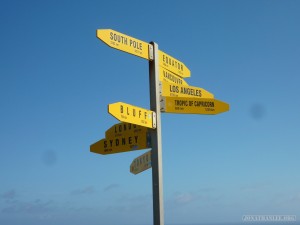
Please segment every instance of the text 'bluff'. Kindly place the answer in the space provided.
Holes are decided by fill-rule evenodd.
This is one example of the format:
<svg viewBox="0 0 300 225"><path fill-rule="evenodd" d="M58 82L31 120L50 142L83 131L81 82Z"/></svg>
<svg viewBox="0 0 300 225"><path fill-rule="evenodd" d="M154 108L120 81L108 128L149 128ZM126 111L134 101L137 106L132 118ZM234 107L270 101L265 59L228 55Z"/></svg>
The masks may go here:
<svg viewBox="0 0 300 225"><path fill-rule="evenodd" d="M136 108L124 107L123 105L120 105L120 112L121 114L125 114L129 116L137 117L139 118L144 117L144 119L147 119L148 117L148 113L147 111L139 110L134 109ZM125 111L124 109L125 108Z"/></svg>

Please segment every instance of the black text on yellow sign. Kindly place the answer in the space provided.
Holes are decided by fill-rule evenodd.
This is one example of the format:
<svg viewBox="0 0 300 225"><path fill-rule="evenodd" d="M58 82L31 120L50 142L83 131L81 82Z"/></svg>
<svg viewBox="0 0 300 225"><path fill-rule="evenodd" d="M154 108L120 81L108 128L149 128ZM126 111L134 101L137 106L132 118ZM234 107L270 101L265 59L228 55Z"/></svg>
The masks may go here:
<svg viewBox="0 0 300 225"><path fill-rule="evenodd" d="M190 98L180 97L168 97L162 96L161 99L161 112L171 113L190 114L201 114L212 115L221 113L225 112L229 110L229 104L223 102L216 99L203 98L203 99Z"/></svg>
<svg viewBox="0 0 300 225"><path fill-rule="evenodd" d="M180 76L181 77L186 78L192 76L190 75L190 71L185 65L185 64L176 59L169 55L159 50L159 65L172 72Z"/></svg>
<svg viewBox="0 0 300 225"><path fill-rule="evenodd" d="M149 45L148 43L129 36L113 30L109 29L98 29L97 32L97 37L105 43L111 47L131 54L144 58L149 60Z"/></svg>
<svg viewBox="0 0 300 225"><path fill-rule="evenodd" d="M105 137L108 138L113 138L117 137L128 136L133 135L131 136L145 134L148 132L148 128L134 124L122 122L123 123L120 123L116 124L108 129L105 133Z"/></svg>
<svg viewBox="0 0 300 225"><path fill-rule="evenodd" d="M151 147L151 143L150 136L147 134L143 134L145 135L126 136L110 139L102 139L99 141L95 143L90 146L90 151L96 153L105 155L107 154L111 154L125 152L146 149Z"/></svg>
<svg viewBox="0 0 300 225"><path fill-rule="evenodd" d="M161 66L159 68L160 81L163 81L172 83L181 85L185 85L188 86L188 84L184 79L168 70Z"/></svg>
<svg viewBox="0 0 300 225"><path fill-rule="evenodd" d="M170 82L161 81L160 85L161 91L161 95L164 96L183 97L187 97L206 98L214 98L214 95L206 90L202 88L197 87L189 86L182 85L169 83Z"/></svg>
<svg viewBox="0 0 300 225"><path fill-rule="evenodd" d="M116 102L118 103L109 104L108 107L108 112L113 116L119 120L123 122L125 122L142 126L150 128L155 128L156 126L156 116L155 112L125 103L121 102Z"/></svg>

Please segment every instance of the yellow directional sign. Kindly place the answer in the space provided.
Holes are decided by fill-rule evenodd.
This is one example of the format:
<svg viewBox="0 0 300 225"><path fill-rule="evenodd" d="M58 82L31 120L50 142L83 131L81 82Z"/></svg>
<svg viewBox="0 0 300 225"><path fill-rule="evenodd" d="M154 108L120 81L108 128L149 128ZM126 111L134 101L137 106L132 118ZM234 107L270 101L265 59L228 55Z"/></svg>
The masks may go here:
<svg viewBox="0 0 300 225"><path fill-rule="evenodd" d="M149 45L148 43L129 36L113 30L109 29L98 29L97 32L97 37L109 46L116 49L135 55L149 60Z"/></svg>
<svg viewBox="0 0 300 225"><path fill-rule="evenodd" d="M130 166L130 172L134 174L137 174L150 168L151 168L151 150L147 152L133 160Z"/></svg>
<svg viewBox="0 0 300 225"><path fill-rule="evenodd" d="M123 122L127 122L129 123L138 125L151 128L156 128L156 116L155 112L142 108L125 103L121 102L116 102L118 103L109 104L108 107L108 112L117 119Z"/></svg>
<svg viewBox="0 0 300 225"><path fill-rule="evenodd" d="M184 78L190 77L190 71L183 63L169 55L159 50L159 65L172 72Z"/></svg>
<svg viewBox="0 0 300 225"><path fill-rule="evenodd" d="M182 97L186 97L205 98L214 98L214 95L211 93L202 88L201 88L190 86L181 85L169 83L170 82L161 81L160 85L161 89L161 95L163 96Z"/></svg>
<svg viewBox="0 0 300 225"><path fill-rule="evenodd" d="M141 126L129 123L121 122L123 123L120 123L116 124L108 129L105 133L105 137L108 138L113 138L125 136L132 135L143 135L141 134L147 135L148 128L146 127Z"/></svg>
<svg viewBox="0 0 300 225"><path fill-rule="evenodd" d="M159 68L160 80L163 81L164 81L176 84L183 85L188 85L188 84L184 79L177 75L173 73L161 66Z"/></svg>
<svg viewBox="0 0 300 225"><path fill-rule="evenodd" d="M229 110L229 104L226 103L215 99L207 98L203 98L199 99L195 98L173 97L161 97L161 112L173 113L192 114L204 114L211 115L220 113L225 112Z"/></svg>
<svg viewBox="0 0 300 225"><path fill-rule="evenodd" d="M106 154L111 154L125 152L136 150L140 150L149 148L151 144L150 141L150 136L143 134L145 135L123 136L118 138L114 138L110 139L109 138L105 139L101 139L101 140L95 143L90 146L90 151L96 153L105 155Z"/></svg>

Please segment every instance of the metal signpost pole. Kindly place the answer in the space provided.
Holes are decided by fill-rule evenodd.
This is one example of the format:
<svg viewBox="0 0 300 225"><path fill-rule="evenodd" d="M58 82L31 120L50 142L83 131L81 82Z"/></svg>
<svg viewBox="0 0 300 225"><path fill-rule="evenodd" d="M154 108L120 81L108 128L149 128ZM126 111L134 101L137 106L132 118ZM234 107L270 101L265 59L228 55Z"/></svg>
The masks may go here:
<svg viewBox="0 0 300 225"><path fill-rule="evenodd" d="M161 120L160 103L159 80L159 67L158 46L155 42L151 42L150 51L154 50L153 51L153 60L149 60L149 72L150 94L150 110L156 112L156 129L151 130L152 155L152 175L153 197L153 217L154 225L164 225L164 220L163 197L163 186L162 163L162 155Z"/></svg>

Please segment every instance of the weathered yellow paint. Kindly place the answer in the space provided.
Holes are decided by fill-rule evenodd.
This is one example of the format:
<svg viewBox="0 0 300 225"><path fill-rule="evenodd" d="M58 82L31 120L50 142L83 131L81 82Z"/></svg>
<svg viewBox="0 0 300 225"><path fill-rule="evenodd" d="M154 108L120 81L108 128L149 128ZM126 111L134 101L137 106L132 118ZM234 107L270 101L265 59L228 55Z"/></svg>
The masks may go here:
<svg viewBox="0 0 300 225"><path fill-rule="evenodd" d="M137 174L146 170L152 167L151 164L151 150L138 157L133 160L130 166L130 172L134 174Z"/></svg>

